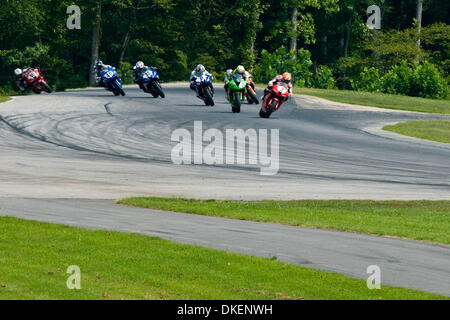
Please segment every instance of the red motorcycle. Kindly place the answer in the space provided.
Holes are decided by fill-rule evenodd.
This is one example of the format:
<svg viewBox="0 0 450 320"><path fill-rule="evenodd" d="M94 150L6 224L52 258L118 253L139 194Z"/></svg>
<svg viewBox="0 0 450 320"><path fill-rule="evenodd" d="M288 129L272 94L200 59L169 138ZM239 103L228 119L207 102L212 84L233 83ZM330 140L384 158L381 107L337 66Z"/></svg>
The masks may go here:
<svg viewBox="0 0 450 320"><path fill-rule="evenodd" d="M39 94L43 91L48 92L46 93L51 93L52 91L50 87L41 75L38 69L28 68L25 72L23 76L25 77L27 84L28 88L37 94Z"/></svg>
<svg viewBox="0 0 450 320"><path fill-rule="evenodd" d="M287 84L280 82L273 84L270 92L267 94L263 100L261 109L258 115L262 118L269 118L273 112L278 110L285 101L287 101L290 95L289 88Z"/></svg>

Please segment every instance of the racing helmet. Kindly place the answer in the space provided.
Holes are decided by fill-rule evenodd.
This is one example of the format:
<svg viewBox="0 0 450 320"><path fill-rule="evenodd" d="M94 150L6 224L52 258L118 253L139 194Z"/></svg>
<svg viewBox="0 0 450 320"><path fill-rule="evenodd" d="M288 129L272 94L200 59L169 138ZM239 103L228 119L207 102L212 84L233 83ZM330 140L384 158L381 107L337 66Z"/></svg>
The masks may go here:
<svg viewBox="0 0 450 320"><path fill-rule="evenodd" d="M288 72L286 72L282 74L282 77L284 81L291 81L292 79L292 77L290 73Z"/></svg>
<svg viewBox="0 0 450 320"><path fill-rule="evenodd" d="M245 70L244 66L240 65L236 68L237 73L241 75L243 75L245 72Z"/></svg>
<svg viewBox="0 0 450 320"><path fill-rule="evenodd" d="M206 70L204 66L202 64L198 64L196 68L196 71L199 72L204 72Z"/></svg>
<svg viewBox="0 0 450 320"><path fill-rule="evenodd" d="M226 72L226 76L231 76L233 72L233 70L231 69L227 69Z"/></svg>
<svg viewBox="0 0 450 320"><path fill-rule="evenodd" d="M14 72L15 76L17 76L17 77L22 75L22 70L19 68L15 69Z"/></svg>
<svg viewBox="0 0 450 320"><path fill-rule="evenodd" d="M103 67L103 62L99 59L97 59L95 65L98 71L99 70Z"/></svg>
<svg viewBox="0 0 450 320"><path fill-rule="evenodd" d="M136 64L136 69L137 69L139 70L144 68L144 63L142 61L138 61Z"/></svg>

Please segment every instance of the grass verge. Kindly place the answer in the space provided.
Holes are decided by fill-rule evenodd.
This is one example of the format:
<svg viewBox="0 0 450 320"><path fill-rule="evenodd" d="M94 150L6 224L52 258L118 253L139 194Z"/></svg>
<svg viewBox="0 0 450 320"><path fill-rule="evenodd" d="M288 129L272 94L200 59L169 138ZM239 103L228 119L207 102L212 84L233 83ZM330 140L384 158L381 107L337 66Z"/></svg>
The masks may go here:
<svg viewBox="0 0 450 320"><path fill-rule="evenodd" d="M10 97L4 96L0 96L0 103L5 102L11 99Z"/></svg>
<svg viewBox="0 0 450 320"><path fill-rule="evenodd" d="M413 290L383 286L381 290L368 290L365 281L354 279L333 273L309 269L268 259L253 257L176 243L156 238L133 234L103 231L95 231L18 219L10 217L0 217L0 299L226 299L429 299L445 299L445 297ZM81 271L81 290L70 290L65 286L69 275L65 270L71 265L78 265Z"/></svg>
<svg viewBox="0 0 450 320"><path fill-rule="evenodd" d="M424 121L412 121L400 123L383 127L383 130L387 130L404 135L440 142L446 143L450 143L450 121L446 120L428 120Z"/></svg>
<svg viewBox="0 0 450 320"><path fill-rule="evenodd" d="M117 203L133 206L182 212L246 220L286 224L290 225L346 231L387 236L392 236L450 244L450 201L376 201L354 200L309 200L287 201L258 201L254 202L234 201L199 200L174 198L138 197L120 200Z"/></svg>
<svg viewBox="0 0 450 320"><path fill-rule="evenodd" d="M357 91L341 90L331 90L308 88L294 88L294 93L314 96L338 102L383 108L401 110L414 111L432 113L437 113L450 114L450 100L439 100L388 94Z"/></svg>

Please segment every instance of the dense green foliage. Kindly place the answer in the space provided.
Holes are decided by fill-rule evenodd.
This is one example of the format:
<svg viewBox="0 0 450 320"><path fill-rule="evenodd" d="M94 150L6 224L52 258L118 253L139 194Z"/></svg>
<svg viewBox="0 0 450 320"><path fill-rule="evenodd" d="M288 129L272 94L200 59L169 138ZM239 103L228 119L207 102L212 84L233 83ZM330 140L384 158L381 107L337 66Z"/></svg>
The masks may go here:
<svg viewBox="0 0 450 320"><path fill-rule="evenodd" d="M18 67L32 66L40 68L49 82L58 90L70 87L81 87L88 84L93 56L93 39L98 21L99 56L104 62L117 67L125 83L131 82L130 67L138 60L158 67L163 80L185 80L194 66L200 62L221 79L225 69L242 64L257 75L259 81L266 81L277 73L288 71L294 74L294 82L300 86L323 88L341 88L377 91L370 86L373 67L379 72L380 78L405 61L410 65L419 62L425 70L418 72L434 79L438 78L434 69L427 64L432 63L444 78L448 79L450 68L450 3L439 0L425 0L420 34L416 18L416 0L261 0L248 1L228 0L80 0L75 3L81 8L81 29L69 30L65 24L69 15L66 11L68 6L74 4L72 0L1 0L0 5L0 19L6 27L0 29L0 87L12 88L12 71ZM365 25L367 18L367 6L378 4L382 11L382 31L373 32ZM414 95L442 98L442 91L439 87L443 84L440 80Z"/></svg>
<svg viewBox="0 0 450 320"><path fill-rule="evenodd" d="M289 51L283 46L272 53L270 53L266 50L262 50L261 58L258 65L255 67L254 76L257 82L267 82L274 78L276 75L281 74L286 71L289 71L292 75L294 84L300 87L313 87L327 89L335 87L335 82L331 70L326 66L320 66L316 73L313 72L313 63L311 59L311 54L308 50L302 49L295 51L297 52Z"/></svg>
<svg viewBox="0 0 450 320"><path fill-rule="evenodd" d="M447 97L448 91L447 83L441 75L436 67L427 61L420 63L415 62L411 67L404 59L400 64L392 67L384 76L380 77L380 72L374 68L364 68L360 75L359 79L355 81L351 80L353 89L372 92L375 91L392 94L398 94L428 98L443 98Z"/></svg>
<svg viewBox="0 0 450 320"><path fill-rule="evenodd" d="M310 52L306 50L300 49L296 53L287 51L285 47L282 47L272 53L270 53L263 49L260 64L255 69L254 76L258 82L267 82L274 78L275 76L284 72L287 70L292 73L294 85L295 84L302 87L311 85L311 80L312 76L311 69L312 64ZM297 57L294 59L294 54Z"/></svg>

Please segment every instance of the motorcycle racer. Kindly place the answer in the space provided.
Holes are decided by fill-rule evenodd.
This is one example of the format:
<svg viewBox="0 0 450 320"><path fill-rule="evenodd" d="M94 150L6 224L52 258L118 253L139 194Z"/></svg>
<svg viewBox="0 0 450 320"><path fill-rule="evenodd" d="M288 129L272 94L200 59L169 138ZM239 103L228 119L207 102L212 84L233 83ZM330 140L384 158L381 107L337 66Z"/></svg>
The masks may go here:
<svg viewBox="0 0 450 320"><path fill-rule="evenodd" d="M204 75L208 75L212 77L210 78L213 79L212 74L207 71L205 67L201 64L200 64L191 72L190 79L190 89L194 91L197 91L196 87L194 83L194 82L196 78L200 78ZM211 87L212 93L214 93L214 89L212 84L211 82ZM199 98L198 92L197 95Z"/></svg>
<svg viewBox="0 0 450 320"><path fill-rule="evenodd" d="M26 79L24 76L29 69L30 68L26 68L23 70L19 68L18 68L14 70L14 76L16 85L19 89L21 93L22 92L26 91L27 87Z"/></svg>
<svg viewBox="0 0 450 320"><path fill-rule="evenodd" d="M106 65L99 59L98 58L93 68L93 72L96 73L96 81L97 85L101 87L105 87L105 85L101 76L101 72L108 69L109 65ZM111 66L115 71L116 68Z"/></svg>
<svg viewBox="0 0 450 320"><path fill-rule="evenodd" d="M233 75L233 70L231 69L227 69L225 74L224 83L224 87L227 97L228 100L228 84L231 79Z"/></svg>
<svg viewBox="0 0 450 320"><path fill-rule="evenodd" d="M238 65L234 70L230 69L229 68L226 72L226 75L224 81L225 83L224 88L228 99L229 94L228 89L228 85L231 79L238 74L244 76L242 77L246 80L249 74L242 65Z"/></svg>
<svg viewBox="0 0 450 320"><path fill-rule="evenodd" d="M268 87L264 90L264 99L266 96L271 90L274 84L280 82L287 84L289 91L289 96L293 95L292 94L292 86L293 88L292 81L292 77L290 73L288 72L284 72L282 75L278 75L268 83Z"/></svg>
<svg viewBox="0 0 450 320"><path fill-rule="evenodd" d="M244 77L246 72L245 68L243 67L245 66L239 65L238 66L233 72L233 76L237 75L238 74L242 75Z"/></svg>
<svg viewBox="0 0 450 320"><path fill-rule="evenodd" d="M152 67L145 66L145 65L142 61L138 61L134 67L133 66L133 70L134 82L139 85L140 89L145 90L143 91L148 92L147 88L143 85L142 78L142 77L144 73L148 68L152 69L156 69L156 67Z"/></svg>

